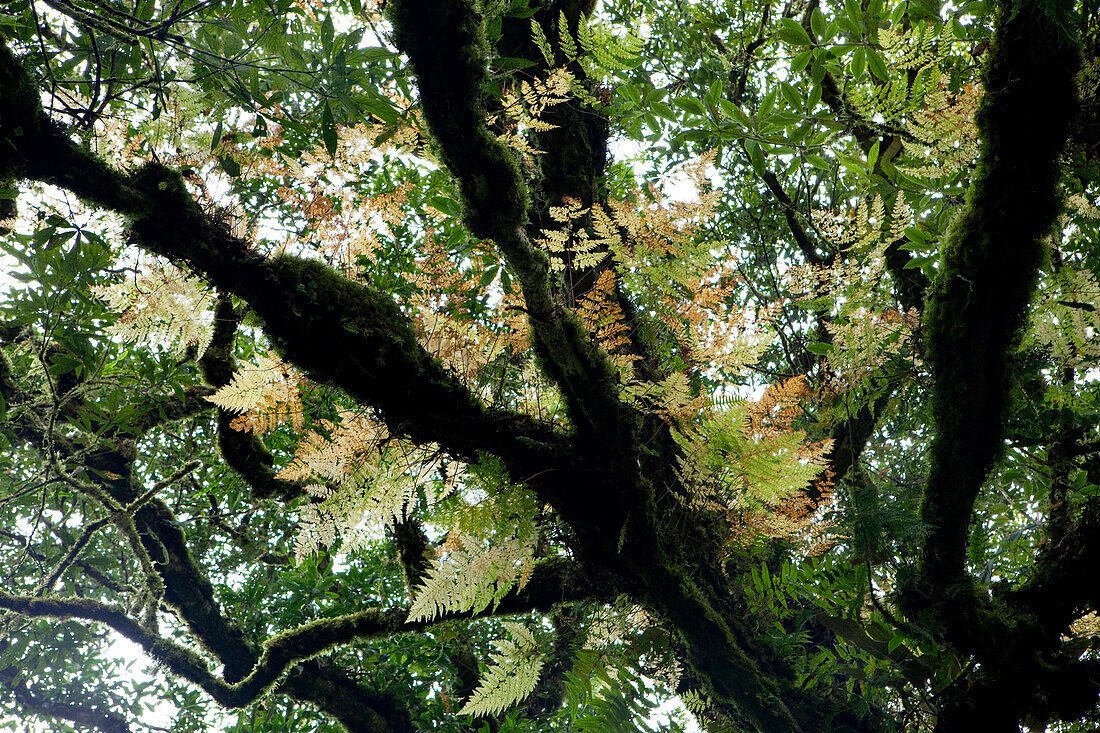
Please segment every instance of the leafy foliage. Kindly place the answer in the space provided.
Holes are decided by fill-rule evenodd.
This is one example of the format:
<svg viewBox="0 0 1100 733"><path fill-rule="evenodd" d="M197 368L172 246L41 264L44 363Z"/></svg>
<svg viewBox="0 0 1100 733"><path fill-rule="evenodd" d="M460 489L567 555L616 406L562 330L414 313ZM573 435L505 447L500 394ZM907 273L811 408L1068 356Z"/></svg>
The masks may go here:
<svg viewBox="0 0 1100 733"><path fill-rule="evenodd" d="M608 2L277 0L262 3L14 1L0 9L0 239L7 273L0 302L0 610L0 704L8 718L107 731L163 728L155 716L170 708L172 730L684 731L1086 729L1096 718L1097 597L1088 582L1098 535L1100 260L1097 256L1097 13L1088 4L863 2ZM119 659L123 637L149 665Z"/></svg>

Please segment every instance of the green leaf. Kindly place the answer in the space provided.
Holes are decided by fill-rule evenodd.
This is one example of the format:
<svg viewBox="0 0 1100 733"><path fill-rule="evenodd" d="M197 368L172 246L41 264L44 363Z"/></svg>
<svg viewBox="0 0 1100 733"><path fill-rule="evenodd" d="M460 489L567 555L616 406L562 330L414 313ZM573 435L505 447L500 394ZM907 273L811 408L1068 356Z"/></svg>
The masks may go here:
<svg viewBox="0 0 1100 733"><path fill-rule="evenodd" d="M321 35L322 47L326 55L331 51L334 34L334 26L330 15L325 17L321 27Z"/></svg>
<svg viewBox="0 0 1100 733"><path fill-rule="evenodd" d="M211 140L210 151L214 153L221 141L223 130L222 122L219 121L215 127Z"/></svg>
<svg viewBox="0 0 1100 733"><path fill-rule="evenodd" d="M828 354L832 351L832 345L830 344L818 342L808 343L806 347L807 351L817 355L824 356Z"/></svg>
<svg viewBox="0 0 1100 733"><path fill-rule="evenodd" d="M780 85L780 90L784 98L790 106L796 110L800 110L804 108L804 101L796 89L790 84L785 82Z"/></svg>
<svg viewBox="0 0 1100 733"><path fill-rule="evenodd" d="M873 75L881 81L889 81L889 73L886 65L880 54L874 49L868 48L866 52L867 56L868 65Z"/></svg>
<svg viewBox="0 0 1100 733"><path fill-rule="evenodd" d="M782 18L779 23L778 34L781 39L792 45L801 46L807 46L812 44L812 40L804 28L797 22L790 18Z"/></svg>
<svg viewBox="0 0 1100 733"><path fill-rule="evenodd" d="M703 116L707 115L706 110L700 101L693 97L684 96L676 98L672 100L674 104L692 115Z"/></svg>
<svg viewBox="0 0 1100 733"><path fill-rule="evenodd" d="M859 80L863 75L867 67L867 53L865 48L859 46L855 51L850 62L849 67L853 80Z"/></svg>
<svg viewBox="0 0 1100 733"><path fill-rule="evenodd" d="M791 60L791 71L795 73L800 72L806 68L810 61L813 55L812 51L807 50L797 55Z"/></svg>
<svg viewBox="0 0 1100 733"><path fill-rule="evenodd" d="M862 21L863 13L859 0L845 0L844 5L845 11L849 19L858 27Z"/></svg>
<svg viewBox="0 0 1100 733"><path fill-rule="evenodd" d="M815 7L811 15L810 21L811 27L814 33L819 39L824 40L826 35L827 23L824 15L819 7Z"/></svg>
<svg viewBox="0 0 1100 733"><path fill-rule="evenodd" d="M324 105L322 113L321 130L324 143L326 148L330 155L334 157L336 153L338 140L337 134L332 113L327 100Z"/></svg>
<svg viewBox="0 0 1100 733"><path fill-rule="evenodd" d="M241 171L239 163L236 160L229 156L219 156L218 158L219 166L231 177L235 178L239 176Z"/></svg>

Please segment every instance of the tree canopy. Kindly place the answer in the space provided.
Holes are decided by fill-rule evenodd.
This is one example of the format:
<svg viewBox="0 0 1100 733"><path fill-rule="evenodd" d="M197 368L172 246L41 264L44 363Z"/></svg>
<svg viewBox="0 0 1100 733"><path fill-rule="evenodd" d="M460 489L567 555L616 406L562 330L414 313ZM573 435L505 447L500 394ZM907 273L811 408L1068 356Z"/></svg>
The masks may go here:
<svg viewBox="0 0 1100 733"><path fill-rule="evenodd" d="M57 730L288 731L939 731L1096 730L1100 714L1100 241L1100 9L1058 0L718 0L383 0L12 0L0 8L0 286L0 706L4 716ZM126 661L121 639L143 658Z"/></svg>

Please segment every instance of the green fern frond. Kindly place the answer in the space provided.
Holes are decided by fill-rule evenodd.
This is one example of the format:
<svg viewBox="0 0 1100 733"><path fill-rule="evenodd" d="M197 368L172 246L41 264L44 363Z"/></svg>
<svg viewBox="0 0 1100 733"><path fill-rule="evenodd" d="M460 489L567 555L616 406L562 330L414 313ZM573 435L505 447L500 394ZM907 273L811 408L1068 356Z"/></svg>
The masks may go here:
<svg viewBox="0 0 1100 733"><path fill-rule="evenodd" d="M638 67L642 62L641 52L645 43L638 36L630 32L621 37L614 34L601 25L592 25L586 21L578 25L578 39L589 58L597 68L610 72L625 71Z"/></svg>
<svg viewBox="0 0 1100 733"><path fill-rule="evenodd" d="M479 684L459 713L478 716L497 715L527 697L536 687L544 662L533 634L526 628L518 624L508 623L504 626L514 641L504 639L497 642L498 652L494 654L492 663Z"/></svg>
<svg viewBox="0 0 1100 733"><path fill-rule="evenodd" d="M488 548L475 540L460 537L458 542L464 545L450 552L447 557L436 561L424 582L419 589L408 616L409 621L431 620L449 612L480 612L491 605L496 606L513 587L526 581L534 562L534 537L511 537L496 540Z"/></svg>
<svg viewBox="0 0 1100 733"><path fill-rule="evenodd" d="M554 55L546 35L540 24L533 18L531 20L532 38L534 42L539 49L548 67L554 65Z"/></svg>
<svg viewBox="0 0 1100 733"><path fill-rule="evenodd" d="M560 11L559 18L559 43L563 53L569 61L575 61L578 53L576 44L569 30L569 25L566 17L564 11ZM583 18L579 26L584 27L585 24Z"/></svg>

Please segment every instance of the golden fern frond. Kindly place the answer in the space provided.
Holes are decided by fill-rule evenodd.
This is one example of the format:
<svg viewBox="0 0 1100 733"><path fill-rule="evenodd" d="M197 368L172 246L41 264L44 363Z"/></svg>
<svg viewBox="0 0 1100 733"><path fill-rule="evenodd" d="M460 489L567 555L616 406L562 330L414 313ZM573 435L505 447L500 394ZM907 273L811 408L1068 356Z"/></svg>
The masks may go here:
<svg viewBox="0 0 1100 733"><path fill-rule="evenodd" d="M794 421L801 413L802 404L814 394L804 375L798 375L783 382L778 382L769 386L762 396L756 402L751 404L748 413L750 429L753 434L762 436L774 432L780 432L792 429Z"/></svg>
<svg viewBox="0 0 1100 733"><path fill-rule="evenodd" d="M467 321L456 319L434 310L423 310L417 314L417 324L421 342L427 351L438 358L465 381L471 381L494 359L505 349L506 341L500 335Z"/></svg>
<svg viewBox="0 0 1100 733"><path fill-rule="evenodd" d="M321 432L310 432L300 440L293 460L275 476L287 480L308 481L325 480L324 484L312 483L306 487L315 500L299 507L299 532L294 542L298 559L329 545L337 537L343 538L343 550L351 552L380 536L384 526L404 517L410 505L423 496L429 508L453 486L461 471L451 464L445 473L436 452L389 435L384 425L358 412L342 410L338 422L320 421ZM446 473L444 482L435 482L435 477Z"/></svg>
<svg viewBox="0 0 1100 733"><path fill-rule="evenodd" d="M298 389L299 376L273 352L257 356L257 366L240 368L229 383L206 399L224 409L239 413L253 412L280 411L300 427L301 407Z"/></svg>
<svg viewBox="0 0 1100 733"><path fill-rule="evenodd" d="M607 246L608 242L600 237L592 238L584 228L575 224L590 211L579 200L565 196L561 206L550 206L550 216L554 220L565 225L559 229L542 229L540 238L536 239L551 255L551 269L558 271L564 270L568 267L579 269L593 268L601 264L608 256Z"/></svg>
<svg viewBox="0 0 1100 733"><path fill-rule="evenodd" d="M309 485L306 490L321 500L305 503L299 507L299 523L295 543L295 555L297 560L330 546L336 537L342 538L342 552L355 552L381 536L384 526L405 517L409 506L415 501L424 483L422 479L424 468L410 465L410 457L402 447L412 450L412 446L388 446L383 455L374 461L361 463L356 473L346 476L335 486Z"/></svg>
<svg viewBox="0 0 1100 733"><path fill-rule="evenodd" d="M623 352L629 344L630 329L620 306L613 297L616 286L615 272L611 268L601 271L595 284L579 301L575 310L598 345L607 352L620 368L626 369L638 356Z"/></svg>

